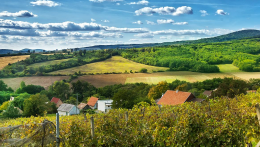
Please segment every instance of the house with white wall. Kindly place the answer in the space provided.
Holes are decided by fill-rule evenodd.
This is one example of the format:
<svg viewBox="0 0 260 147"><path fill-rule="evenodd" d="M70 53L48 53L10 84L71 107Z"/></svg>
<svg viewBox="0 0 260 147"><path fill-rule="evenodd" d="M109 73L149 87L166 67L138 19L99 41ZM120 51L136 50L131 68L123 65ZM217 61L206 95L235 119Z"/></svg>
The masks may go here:
<svg viewBox="0 0 260 147"><path fill-rule="evenodd" d="M80 111L75 105L63 103L64 104L61 104L57 111L58 111L59 115L67 116L71 115L75 115L80 113Z"/></svg>
<svg viewBox="0 0 260 147"><path fill-rule="evenodd" d="M92 96L88 101L87 105L90 106L91 109L97 109L98 105L97 101L98 103L98 98Z"/></svg>
<svg viewBox="0 0 260 147"><path fill-rule="evenodd" d="M104 112L108 112L111 108L112 110L112 104L113 100L98 100L98 110Z"/></svg>

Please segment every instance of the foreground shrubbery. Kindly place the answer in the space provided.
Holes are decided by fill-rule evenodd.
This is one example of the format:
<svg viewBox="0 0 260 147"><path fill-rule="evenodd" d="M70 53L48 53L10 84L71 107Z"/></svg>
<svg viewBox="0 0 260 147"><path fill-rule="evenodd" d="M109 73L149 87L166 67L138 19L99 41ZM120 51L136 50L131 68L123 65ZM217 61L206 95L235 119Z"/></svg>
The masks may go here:
<svg viewBox="0 0 260 147"><path fill-rule="evenodd" d="M230 99L222 98L201 103L186 103L182 105L161 107L161 111L157 106L151 106L144 108L135 108L131 110L121 109L112 110L106 114L101 114L87 115L85 121L83 116L66 116L60 118L60 134L66 146L151 146L245 146L246 143L252 141L258 142L260 139L260 127L258 123L256 115L255 104L260 102L260 94L253 94L237 96L237 99ZM30 124L35 126L35 123L41 123L45 118L55 122L55 117L32 117L30 118L21 118L14 120L8 120L0 123L0 127L4 127L24 124ZM90 130L90 124L89 120L92 115L94 117L95 125L95 136L92 140ZM20 134L22 136L28 136L32 131L27 130ZM125 120L125 111L128 111L128 121Z"/></svg>

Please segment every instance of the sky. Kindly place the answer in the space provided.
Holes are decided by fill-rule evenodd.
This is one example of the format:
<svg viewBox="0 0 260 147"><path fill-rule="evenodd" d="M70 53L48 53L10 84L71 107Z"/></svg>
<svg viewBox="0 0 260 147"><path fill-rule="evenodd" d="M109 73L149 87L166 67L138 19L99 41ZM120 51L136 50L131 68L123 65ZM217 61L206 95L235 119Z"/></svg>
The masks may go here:
<svg viewBox="0 0 260 147"><path fill-rule="evenodd" d="M184 40L191 40L222 35L228 33L245 29L260 29L260 25L259 12L260 4L259 0L186 0L52 0L1 0L0 11L0 49L12 49L19 50L25 48L50 50L80 47L85 47L94 45L113 44L131 44L168 42Z"/></svg>

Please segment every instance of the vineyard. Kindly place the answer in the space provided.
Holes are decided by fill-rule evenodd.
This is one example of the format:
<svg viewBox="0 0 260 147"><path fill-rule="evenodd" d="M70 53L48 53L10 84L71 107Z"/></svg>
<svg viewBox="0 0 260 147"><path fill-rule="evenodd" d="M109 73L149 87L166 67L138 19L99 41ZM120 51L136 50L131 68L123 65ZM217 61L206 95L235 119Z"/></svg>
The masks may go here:
<svg viewBox="0 0 260 147"><path fill-rule="evenodd" d="M60 130L61 146L149 146L245 146L248 142L257 143L260 139L260 127L256 113L255 105L260 102L260 94L250 93L252 94L238 96L234 99L222 98L206 101L202 103L186 103L176 106L166 106L160 107L156 106L142 107L144 106L136 107L130 110L122 109L118 109L112 110L105 114L84 115L60 117ZM13 120L5 120L0 123L0 130L5 127L6 130L10 126L15 126L20 125L29 127L22 127L18 133L0 133L1 137L0 144L11 145L4 141L14 138L18 138L22 139L32 135L38 130L34 130L39 123L41 126L45 119L55 123L55 116L50 117L40 117L20 118ZM43 139L41 135L36 135L30 138L30 142L39 142ZM48 131L40 131L40 133L44 133L50 136L55 136L55 130L49 127ZM92 138L90 120L92 115L94 118L94 135ZM55 140L45 145L46 146L55 146Z"/></svg>

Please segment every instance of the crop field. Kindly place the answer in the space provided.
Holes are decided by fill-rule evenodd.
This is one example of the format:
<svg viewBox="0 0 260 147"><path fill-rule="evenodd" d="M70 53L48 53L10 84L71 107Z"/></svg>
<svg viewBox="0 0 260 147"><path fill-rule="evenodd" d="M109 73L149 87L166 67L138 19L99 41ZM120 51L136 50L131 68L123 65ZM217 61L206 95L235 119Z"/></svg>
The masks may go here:
<svg viewBox="0 0 260 147"><path fill-rule="evenodd" d="M146 68L148 71L149 72L161 70L161 71L165 71L169 68L161 67L151 66L138 63L134 62L119 56L113 56L113 57L104 61L88 64L82 66L70 68L62 70L51 72L49 73L52 74L72 74L76 72L81 71L81 73L105 73L110 72L108 73L115 72L120 72L124 73L125 71L130 72L131 69L132 71L133 72L138 71L142 68Z"/></svg>
<svg viewBox="0 0 260 147"><path fill-rule="evenodd" d="M31 67L36 68L41 66L45 66L58 64L62 62L67 61L73 58L71 58L67 59L55 60L49 61L38 63L32 64L28 66L26 66L30 68Z"/></svg>
<svg viewBox="0 0 260 147"><path fill-rule="evenodd" d="M244 72L240 70L238 70L240 69L232 64L219 64L221 65L216 65L219 67L220 71L220 72L224 73L235 72Z"/></svg>
<svg viewBox="0 0 260 147"><path fill-rule="evenodd" d="M19 56L14 56L0 57L0 71L2 69L10 63L11 63L11 64L25 59L31 56L29 55L23 55Z"/></svg>
<svg viewBox="0 0 260 147"><path fill-rule="evenodd" d="M25 77L9 78L0 78L0 80L3 80L7 85L15 90L19 88L21 81L24 81L26 85L28 85L30 84L43 86L44 88L48 88L48 86L49 86L56 81L62 80L65 79L67 80L69 77L70 76L34 76L32 77Z"/></svg>

